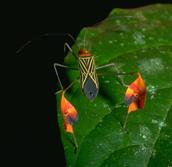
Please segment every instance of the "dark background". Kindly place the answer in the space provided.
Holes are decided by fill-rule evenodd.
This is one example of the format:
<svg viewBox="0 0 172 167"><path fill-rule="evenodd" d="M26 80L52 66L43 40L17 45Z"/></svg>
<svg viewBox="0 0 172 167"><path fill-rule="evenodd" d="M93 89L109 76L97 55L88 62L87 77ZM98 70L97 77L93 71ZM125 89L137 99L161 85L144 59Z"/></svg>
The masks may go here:
<svg viewBox="0 0 172 167"><path fill-rule="evenodd" d="M54 62L62 63L64 55L63 47L65 42L68 42L71 46L72 44L70 39L64 36L55 36L41 37L40 34L51 33L71 33L75 38L83 26L90 26L102 20L107 17L110 11L114 8L133 8L158 2L165 3L170 3L170 1L160 0L162 1L153 1L147 0L143 1L139 0L130 2L121 0L112 2L112 1L103 0L93 4L88 1L71 2L59 1L55 3L50 2L43 4L43 2L37 4L24 2L23 3L15 4L11 28L15 30L15 41L14 52L27 41L31 39L34 39L32 43L18 54L14 54L9 70L10 75L8 79L10 83L10 93L8 96L8 103L7 120L5 120L5 143L1 143L4 147L3 154L1 158L9 160L24 160L30 163L33 159L41 162L48 161L50 166L65 166L65 162L63 148L59 135L59 132L56 115L56 106L57 104L54 93L57 89L57 79L53 67Z"/></svg>

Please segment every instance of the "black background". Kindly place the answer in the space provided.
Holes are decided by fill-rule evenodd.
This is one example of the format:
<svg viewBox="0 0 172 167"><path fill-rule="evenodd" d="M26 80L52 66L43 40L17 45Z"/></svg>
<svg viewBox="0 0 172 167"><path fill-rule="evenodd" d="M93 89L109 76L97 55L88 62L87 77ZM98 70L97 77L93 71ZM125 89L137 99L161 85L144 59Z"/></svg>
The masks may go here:
<svg viewBox="0 0 172 167"><path fill-rule="evenodd" d="M11 18L12 23L11 28L15 30L15 37L14 55L11 62L7 81L10 86L9 93L7 97L8 103L7 110L7 118L4 125L5 127L5 138L3 155L1 158L9 160L14 160L30 162L36 160L41 162L48 161L50 166L65 166L63 147L60 140L56 114L56 105L57 105L54 93L57 88L57 79L53 67L54 62L62 63L64 55L63 47L65 42L67 42L71 45L72 43L70 39L64 36L58 36L38 37L42 34L47 33L71 33L75 38L83 26L90 26L102 20L107 17L110 11L114 8L132 8L158 2L166 3L171 1L151 1L149 0L145 1L137 0L136 2L132 1L133 2L119 0L119 1L114 0L114 2L105 0L106 1L97 1L98 3L93 4L88 1L79 1L74 3L73 1L58 1L58 3L46 2L48 3L32 3L26 2L15 4L14 11ZM18 54L15 54L16 50L27 41L31 39L34 39L32 43Z"/></svg>

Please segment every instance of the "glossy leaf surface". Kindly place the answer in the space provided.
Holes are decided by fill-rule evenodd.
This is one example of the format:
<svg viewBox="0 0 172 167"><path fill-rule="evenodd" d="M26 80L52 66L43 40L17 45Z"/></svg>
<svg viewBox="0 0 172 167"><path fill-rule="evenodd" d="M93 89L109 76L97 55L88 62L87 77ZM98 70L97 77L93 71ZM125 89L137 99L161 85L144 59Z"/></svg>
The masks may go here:
<svg viewBox="0 0 172 167"><path fill-rule="evenodd" d="M65 154L68 167L134 167L157 166L159 167L172 166L172 5L158 5L146 6L141 8L128 10L120 9L114 9L106 19L97 25L93 27L84 28L80 33L75 44L72 48L77 54L79 46L84 46L88 48L92 54L94 54L97 67L104 64L115 63L120 72L139 72L141 73L147 87L147 99L143 110L139 110L130 114L127 125L127 132L123 130L122 125L127 113L127 107L124 102L126 88L119 83L119 78L113 72L112 68L108 68L97 71L99 78L100 89L97 98L91 102L85 98L77 81L67 94L67 98L74 104L78 112L79 118L78 122L74 125L75 134L78 142L79 150L75 155L73 146L70 141L72 137L64 131L62 115L60 114L59 99L57 96L58 116L58 120L61 131L61 136L64 147ZM69 52L64 63L74 67L78 67L77 63ZM71 82L79 77L79 71L68 71L68 77ZM128 84L135 80L136 76L127 75L123 76L123 80Z"/></svg>

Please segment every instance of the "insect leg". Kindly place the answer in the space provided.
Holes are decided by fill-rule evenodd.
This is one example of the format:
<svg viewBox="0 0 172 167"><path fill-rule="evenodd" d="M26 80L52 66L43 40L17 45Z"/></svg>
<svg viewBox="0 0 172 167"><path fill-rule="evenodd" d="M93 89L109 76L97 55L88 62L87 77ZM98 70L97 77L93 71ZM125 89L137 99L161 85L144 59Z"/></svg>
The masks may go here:
<svg viewBox="0 0 172 167"><path fill-rule="evenodd" d="M66 87L64 91L66 92L69 88L71 88L76 81L79 81L79 78L76 79L71 82L71 84L70 84Z"/></svg>
<svg viewBox="0 0 172 167"><path fill-rule="evenodd" d="M97 67L96 70L102 69L110 67L114 67L115 71L117 72L116 75L118 75L118 79L119 78L121 83L124 87L128 87L127 83L126 85L123 79L122 75L126 75L131 74L129 75L134 74L134 72L128 73L121 73L116 66L116 64L114 63L109 63L111 64L107 64Z"/></svg>
<svg viewBox="0 0 172 167"><path fill-rule="evenodd" d="M71 67L56 63L54 63L54 68L58 81L59 84L61 89L60 92L62 90L66 90L65 91L71 87L73 85L74 81L66 88L64 89L63 84L62 86L61 80L59 76L59 74L57 68L57 67L70 69L73 70L79 70L77 68ZM56 93L60 93L58 92L60 91L56 92Z"/></svg>
<svg viewBox="0 0 172 167"><path fill-rule="evenodd" d="M54 63L55 69L56 67L56 66L64 68L67 68L73 70L78 70L78 68L66 66L58 63Z"/></svg>
<svg viewBox="0 0 172 167"><path fill-rule="evenodd" d="M65 51L67 47L68 49L77 60L77 56L67 42L66 44L65 42L64 47L64 51Z"/></svg>
<svg viewBox="0 0 172 167"><path fill-rule="evenodd" d="M58 63L54 63L54 67L58 81L60 86L61 90L65 90L64 89L63 87L59 76L58 71L56 67L66 68L69 69L74 70L78 70L78 68L71 67L63 65ZM76 55L71 48L68 43L65 43L64 46L64 51L65 51L67 46L68 49L77 60L77 56ZM74 38L72 36L68 34L68 36L70 36L74 41ZM70 85L66 88L68 89L68 88Z"/></svg>
<svg viewBox="0 0 172 167"><path fill-rule="evenodd" d="M115 67L117 66L113 63L109 63L111 64L107 64L97 67L96 66L96 70L103 69L108 67L115 66ZM116 69L116 71L117 71L117 70Z"/></svg>

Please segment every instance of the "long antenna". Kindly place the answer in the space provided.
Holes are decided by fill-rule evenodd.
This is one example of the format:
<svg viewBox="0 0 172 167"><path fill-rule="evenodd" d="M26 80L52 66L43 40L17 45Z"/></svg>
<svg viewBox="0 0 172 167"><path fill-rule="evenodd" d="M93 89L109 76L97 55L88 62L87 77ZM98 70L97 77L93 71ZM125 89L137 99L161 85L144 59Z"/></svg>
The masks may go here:
<svg viewBox="0 0 172 167"><path fill-rule="evenodd" d="M18 50L17 48L16 54L18 54L24 49L28 46L34 41L40 39L41 37L56 36L67 36L71 39L72 39L73 42L75 42L75 40L73 36L71 34L67 33L44 33L46 34L42 34L37 36L30 40L29 40L24 44L20 47L19 48Z"/></svg>
<svg viewBox="0 0 172 167"><path fill-rule="evenodd" d="M87 31L85 29L84 36L84 49L87 49L85 48L86 44L86 39L85 41L86 33Z"/></svg>

